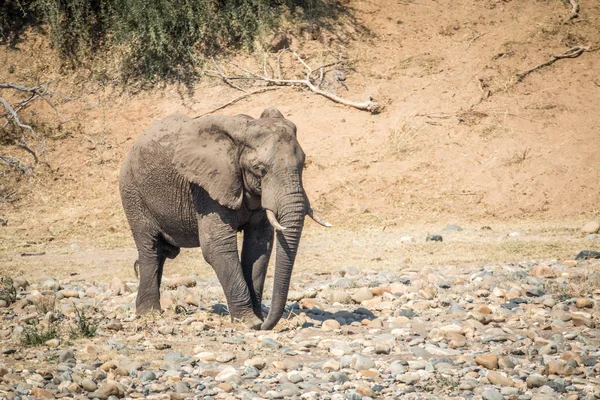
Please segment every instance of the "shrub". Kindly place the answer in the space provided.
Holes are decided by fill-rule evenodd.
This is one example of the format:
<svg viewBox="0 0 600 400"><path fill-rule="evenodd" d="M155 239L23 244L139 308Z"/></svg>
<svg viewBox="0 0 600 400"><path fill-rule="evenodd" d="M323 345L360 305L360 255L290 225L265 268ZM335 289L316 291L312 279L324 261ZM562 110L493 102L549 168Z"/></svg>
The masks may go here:
<svg viewBox="0 0 600 400"><path fill-rule="evenodd" d="M39 346L45 344L47 341L58 337L59 332L58 328L56 324L51 324L45 329L38 324L33 324L25 327L22 334L22 343L27 346Z"/></svg>
<svg viewBox="0 0 600 400"><path fill-rule="evenodd" d="M75 307L76 318L77 326L77 330L71 329L71 338L74 339L78 337L86 337L90 338L95 336L97 331L98 325L94 323L86 316L84 311L79 309Z"/></svg>
<svg viewBox="0 0 600 400"><path fill-rule="evenodd" d="M212 55L218 52L243 48L252 49L255 39L263 32L276 29L284 16L315 19L320 15L330 17L337 4L336 0L307 0L301 1L259 0L28 0L29 11L33 10L38 19L48 25L52 41L62 57L73 67L92 54L106 54L113 48L123 48L123 73L125 77L142 77L152 80L159 78L188 80L193 76L199 60L198 55Z"/></svg>

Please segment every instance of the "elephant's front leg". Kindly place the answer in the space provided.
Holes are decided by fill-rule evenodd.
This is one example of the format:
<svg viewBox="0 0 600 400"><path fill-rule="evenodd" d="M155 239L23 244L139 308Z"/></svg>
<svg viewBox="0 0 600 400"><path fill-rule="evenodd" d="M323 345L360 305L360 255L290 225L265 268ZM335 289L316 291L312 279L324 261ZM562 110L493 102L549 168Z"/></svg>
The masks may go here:
<svg viewBox="0 0 600 400"><path fill-rule="evenodd" d="M251 328L258 329L262 321L255 315L249 289L244 278L238 253L236 232L232 225L223 220L223 216L216 213L210 213L205 215L198 215L199 223L200 243L205 260L213 267L222 286L225 294L229 311L233 320L241 320Z"/></svg>
<svg viewBox="0 0 600 400"><path fill-rule="evenodd" d="M262 320L263 318L261 307L263 289L269 261L272 250L274 237L273 229L266 217L266 213L263 211L254 215L252 219L243 229L244 235L241 259L242 267L245 280L249 289L252 302L255 314Z"/></svg>

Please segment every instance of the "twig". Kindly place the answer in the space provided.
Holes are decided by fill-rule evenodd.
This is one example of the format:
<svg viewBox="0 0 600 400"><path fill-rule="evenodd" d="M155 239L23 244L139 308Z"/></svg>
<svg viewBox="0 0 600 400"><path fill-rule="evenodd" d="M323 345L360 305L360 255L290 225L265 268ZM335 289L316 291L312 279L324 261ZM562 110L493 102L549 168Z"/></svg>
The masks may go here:
<svg viewBox="0 0 600 400"><path fill-rule="evenodd" d="M261 93L272 90L279 89L279 87L265 87L251 92L246 92L246 93L222 105L211 110L194 117L193 116L193 120L199 118L205 115L211 114L217 111L227 107L239 101L252 95Z"/></svg>
<svg viewBox="0 0 600 400"><path fill-rule="evenodd" d="M287 48L285 48L277 54L277 73L278 79L282 79L281 66L281 58L283 54L287 51Z"/></svg>
<svg viewBox="0 0 600 400"><path fill-rule="evenodd" d="M8 166L14 168L18 170L22 173L24 174L28 172L31 168L31 167L24 166L19 159L13 157L5 156L0 155L0 161L1 161L5 162Z"/></svg>
<svg viewBox="0 0 600 400"><path fill-rule="evenodd" d="M483 32L485 33L480 33L476 35L473 35L473 36L469 42L467 48L467 49L470 48L473 43L478 39L483 36L487 34L489 32Z"/></svg>
<svg viewBox="0 0 600 400"><path fill-rule="evenodd" d="M0 103L1 103L12 118L15 124L20 127L29 130L34 136L35 134L33 128L29 125L23 124L20 120L17 113L12 107L4 98L0 97Z"/></svg>
<svg viewBox="0 0 600 400"><path fill-rule="evenodd" d="M576 46L568 50L562 54L558 55L552 55L552 59L544 63L538 65L523 72L517 74L518 82L522 81L526 76L535 71L540 69L551 65L557 61L561 59L570 58L575 58L579 56L586 51L590 51L590 47Z"/></svg>
<svg viewBox="0 0 600 400"><path fill-rule="evenodd" d="M218 74L225 83L234 88L241 91L246 92L248 92L246 90L233 83L224 73L221 68L211 56L211 60L217 69Z"/></svg>
<svg viewBox="0 0 600 400"><path fill-rule="evenodd" d="M580 7L576 0L566 0L570 3L571 7L571 12L569 18L564 22L569 22L574 19L577 18L578 18L579 14Z"/></svg>

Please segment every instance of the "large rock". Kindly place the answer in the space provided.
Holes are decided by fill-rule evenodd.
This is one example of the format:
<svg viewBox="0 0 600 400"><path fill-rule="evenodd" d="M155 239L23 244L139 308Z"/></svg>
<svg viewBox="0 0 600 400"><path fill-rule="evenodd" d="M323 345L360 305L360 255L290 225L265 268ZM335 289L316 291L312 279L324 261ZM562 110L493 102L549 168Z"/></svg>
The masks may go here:
<svg viewBox="0 0 600 400"><path fill-rule="evenodd" d="M587 223L581 228L582 233L591 234L598 233L600 230L600 222L598 221L591 221Z"/></svg>

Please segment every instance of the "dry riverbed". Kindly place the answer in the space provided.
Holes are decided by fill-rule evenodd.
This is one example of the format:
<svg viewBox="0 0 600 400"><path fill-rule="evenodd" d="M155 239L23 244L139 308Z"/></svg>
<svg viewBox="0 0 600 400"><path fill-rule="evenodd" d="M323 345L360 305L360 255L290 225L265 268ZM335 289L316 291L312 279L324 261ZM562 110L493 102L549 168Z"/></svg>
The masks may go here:
<svg viewBox="0 0 600 400"><path fill-rule="evenodd" d="M136 282L124 282L116 277L110 282L96 282L72 278L58 280L46 275L28 283L24 277L14 277L17 297L12 304L1 303L0 397L9 399L82 398L217 399L300 398L304 399L363 400L382 398L433 399L600 399L600 329L600 260L536 260L517 263L461 267L407 267L397 270L361 270L350 266L334 273L304 272L295 276L286 314L274 331L248 331L225 316L222 292L217 280L191 276L173 277L163 285L163 304L166 311L160 316L136 318L134 312Z"/></svg>

